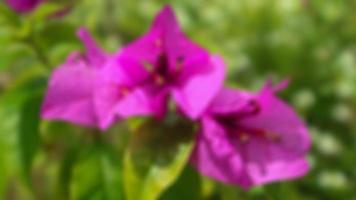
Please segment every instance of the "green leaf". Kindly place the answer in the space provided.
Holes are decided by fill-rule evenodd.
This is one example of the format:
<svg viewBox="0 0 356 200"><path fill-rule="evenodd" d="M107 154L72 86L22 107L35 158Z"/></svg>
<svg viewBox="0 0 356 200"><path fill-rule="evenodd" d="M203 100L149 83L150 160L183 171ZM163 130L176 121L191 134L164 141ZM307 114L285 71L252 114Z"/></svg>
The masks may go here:
<svg viewBox="0 0 356 200"><path fill-rule="evenodd" d="M65 43L78 43L78 40L75 34L76 30L76 27L68 23L66 23L62 21L50 21L45 24L37 34L36 37L36 42L41 45L42 48L46 49L50 49L58 45ZM52 36L50 37L47 36Z"/></svg>
<svg viewBox="0 0 356 200"><path fill-rule="evenodd" d="M99 180L101 179L100 174L100 156L96 150L92 149L89 153L87 153L84 159L78 161L78 163L75 167L73 173L73 177L71 185L71 199L84 199L93 197L99 191L101 186Z"/></svg>
<svg viewBox="0 0 356 200"><path fill-rule="evenodd" d="M113 199L118 200L123 199L122 178L122 164L121 160L122 156L118 157L113 155L109 153L107 153L101 156L101 168L102 174L103 189L108 200L109 199Z"/></svg>
<svg viewBox="0 0 356 200"><path fill-rule="evenodd" d="M199 175L192 167L188 166L187 166L177 181L169 188L163 193L161 198L159 199L162 200L194 200L201 199L201 183Z"/></svg>
<svg viewBox="0 0 356 200"><path fill-rule="evenodd" d="M39 117L40 105L42 100L42 96L37 95L32 97L31 97L24 103L21 114L19 125L19 136L18 136L20 152L22 164L25 176L25 178L29 178L29 175L34 157L41 143L41 138L39 132L39 121L40 123Z"/></svg>
<svg viewBox="0 0 356 200"><path fill-rule="evenodd" d="M60 195L67 200L70 194L70 184L72 177L73 173L73 169L76 163L77 158L79 149L78 145L74 144L72 143L65 154L63 159L60 165L59 172L59 177Z"/></svg>
<svg viewBox="0 0 356 200"><path fill-rule="evenodd" d="M30 18L35 21L42 21L46 20L49 16L53 15L56 11L60 10L62 6L56 3L43 3L32 13L31 14Z"/></svg>
<svg viewBox="0 0 356 200"><path fill-rule="evenodd" d="M211 199L211 198L216 192L216 186L215 181L207 177L203 176L201 176L201 195L202 199Z"/></svg>
<svg viewBox="0 0 356 200"><path fill-rule="evenodd" d="M284 183L276 183L270 184L265 186L264 189L265 194L269 194L267 195L272 199L276 200L285 199L286 196L288 196L288 199L293 200L297 200L302 198L297 192L295 189L295 187L291 187L291 186L293 183L282 182Z"/></svg>
<svg viewBox="0 0 356 200"><path fill-rule="evenodd" d="M0 145L1 149L0 176L2 180L0 182L0 190L4 190L7 192L9 185L13 184L14 179L23 178L20 176L25 176L26 181L28 181L29 169L32 164L33 157L36 153L39 141L33 138L33 134L37 137L38 110L41 99L41 93L43 82L38 77L30 76L25 78L17 76L11 80L11 86L0 92ZM22 185L21 187L28 189L27 185Z"/></svg>
<svg viewBox="0 0 356 200"><path fill-rule="evenodd" d="M0 199L5 199L4 195L8 187L9 181L13 175L18 173L19 169L18 158L18 151L17 138L18 124L20 113L19 109L9 105L5 103L0 100L0 145L1 149L0 156Z"/></svg>
<svg viewBox="0 0 356 200"><path fill-rule="evenodd" d="M15 41L11 41L6 44L3 44L8 48L1 48L0 51L0 57L3 59L0 59L0 71L6 70L11 67L16 63L17 63L22 60L26 60L26 62L31 54L31 51L24 45L19 43L13 42ZM0 43L0 45L3 45L1 42ZM11 43L11 45L7 44L10 43Z"/></svg>
<svg viewBox="0 0 356 200"><path fill-rule="evenodd" d="M2 178L0 180L0 197L2 197L4 192L5 186L7 179L8 176L7 173L5 159L4 153L2 150L0 153L0 175ZM0 145L3 146L2 142L0 139Z"/></svg>
<svg viewBox="0 0 356 200"><path fill-rule="evenodd" d="M108 148L101 144L94 144L87 149L82 156L83 159L79 160L74 168L71 184L71 190L70 199L76 200L101 199L113 199L118 200L122 199L121 180L121 170L120 166L119 157L113 157L114 153Z"/></svg>
<svg viewBox="0 0 356 200"><path fill-rule="evenodd" d="M124 158L124 184L127 200L153 200L158 199L161 194L177 179L187 163L192 147L192 139L194 131L193 125L189 122L179 119L169 119L165 121L157 121L150 119L141 124L134 132Z"/></svg>
<svg viewBox="0 0 356 200"><path fill-rule="evenodd" d="M10 25L16 27L20 25L20 22L19 17L16 13L12 11L4 4L0 4L0 21L1 23L4 19L6 25Z"/></svg>

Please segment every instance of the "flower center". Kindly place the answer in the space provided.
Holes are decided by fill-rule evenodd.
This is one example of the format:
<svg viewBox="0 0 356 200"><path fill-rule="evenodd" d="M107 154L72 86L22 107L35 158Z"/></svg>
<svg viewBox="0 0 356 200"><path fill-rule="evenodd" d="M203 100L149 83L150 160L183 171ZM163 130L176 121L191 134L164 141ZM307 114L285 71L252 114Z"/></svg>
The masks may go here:
<svg viewBox="0 0 356 200"><path fill-rule="evenodd" d="M176 81L183 67L184 57L181 56L177 58L175 65L175 68L172 72L169 67L169 63L168 56L164 53L160 53L162 54L159 54L156 60L155 64L153 64L147 61L143 61L142 64L145 68L151 75L150 74L150 79L152 80L155 85L161 86L168 83L172 83Z"/></svg>
<svg viewBox="0 0 356 200"><path fill-rule="evenodd" d="M164 53L163 53L158 56L155 69L154 69L152 74L154 82L158 85L162 85L166 82L169 81L169 65L168 56Z"/></svg>
<svg viewBox="0 0 356 200"><path fill-rule="evenodd" d="M119 94L122 98L123 97L127 96L130 92L130 88L126 86L122 85L120 85L119 88Z"/></svg>
<svg viewBox="0 0 356 200"><path fill-rule="evenodd" d="M281 138L280 134L264 129L247 127L240 124L239 123L239 119L233 116L216 116L216 120L223 126L228 134L242 144L245 144L249 142L253 138L260 138L273 142L277 143L281 142L282 138Z"/></svg>
<svg viewBox="0 0 356 200"><path fill-rule="evenodd" d="M251 115L256 115L261 112L261 107L256 100L253 99L249 101L247 105L249 108L248 114Z"/></svg>

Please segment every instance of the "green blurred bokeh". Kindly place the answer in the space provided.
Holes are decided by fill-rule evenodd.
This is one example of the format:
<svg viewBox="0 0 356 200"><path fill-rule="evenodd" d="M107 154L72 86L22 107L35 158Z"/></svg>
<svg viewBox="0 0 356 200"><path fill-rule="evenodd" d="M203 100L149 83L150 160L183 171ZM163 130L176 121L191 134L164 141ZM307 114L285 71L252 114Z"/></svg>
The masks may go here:
<svg viewBox="0 0 356 200"><path fill-rule="evenodd" d="M215 54L222 55L228 68L228 85L256 91L270 75L277 81L286 77L291 80L290 86L280 94L287 101L292 104L307 123L313 140L313 147L309 157L312 169L307 176L298 180L271 184L264 187L257 187L249 191L243 191L236 186L229 186L200 177L191 167L187 167L174 185L164 192L161 199L220 199L224 200L245 199L324 199L356 199L356 13L356 1L346 0L202 0L149 1L129 0L81 0L77 1L55 1L60 3L43 5L33 13L19 16L7 8L4 4L0 3L0 199L124 199L122 180L122 156L129 136L126 124L119 124L103 134L96 131L64 123L40 121L38 112L48 76L51 70L63 61L70 51L84 49L75 35L75 30L82 25L88 27L102 47L110 52L114 52L122 45L142 34L147 30L154 15L167 2L172 5L185 32L195 41ZM53 11L70 6L69 12L61 17L52 16Z"/></svg>

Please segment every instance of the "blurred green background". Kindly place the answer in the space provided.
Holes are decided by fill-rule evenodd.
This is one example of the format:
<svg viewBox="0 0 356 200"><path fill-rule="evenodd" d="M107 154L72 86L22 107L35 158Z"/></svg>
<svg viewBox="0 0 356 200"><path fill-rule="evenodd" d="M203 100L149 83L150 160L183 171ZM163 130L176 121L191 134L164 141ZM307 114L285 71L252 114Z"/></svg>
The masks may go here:
<svg viewBox="0 0 356 200"><path fill-rule="evenodd" d="M47 122L39 119L38 111L50 72L63 61L69 52L84 48L74 34L79 26L87 26L104 49L113 53L122 45L144 33L157 11L165 4L170 3L176 12L184 30L192 39L211 51L222 55L228 67L228 84L242 88L257 90L268 76L273 76L277 81L289 76L292 84L280 95L295 107L308 124L313 141L313 147L309 157L312 168L307 176L296 181L276 183L243 191L238 187L226 185L199 176L195 170L188 166L180 173L168 173L167 180L177 178L173 185L162 191L161 199L207 199L235 200L242 199L277 199L306 200L356 199L356 14L356 0L196 0L157 1L121 0L98 0L58 1L41 6L32 13L19 15L11 11L4 3L0 3L0 199L125 199L124 188L128 187L135 192L141 190L139 185L123 186L128 182L122 181L126 174L123 168L123 155L130 137L127 124L118 124L103 135L94 130L59 122ZM54 16L53 12L63 9L69 10L62 17Z"/></svg>

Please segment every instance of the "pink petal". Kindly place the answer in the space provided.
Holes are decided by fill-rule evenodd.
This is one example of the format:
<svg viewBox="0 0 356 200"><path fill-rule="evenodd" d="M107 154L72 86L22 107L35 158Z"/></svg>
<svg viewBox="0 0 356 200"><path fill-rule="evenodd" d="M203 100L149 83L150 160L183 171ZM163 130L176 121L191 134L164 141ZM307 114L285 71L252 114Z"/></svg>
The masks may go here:
<svg viewBox="0 0 356 200"><path fill-rule="evenodd" d="M134 90L121 101L117 109L118 113L120 113L120 115L124 117L137 116L148 116L153 115L160 118L163 117L167 110L167 105L168 97L167 92L161 91L153 96L151 96L141 88L138 88Z"/></svg>
<svg viewBox="0 0 356 200"><path fill-rule="evenodd" d="M210 108L208 114L213 116L216 114L234 117L238 112L240 114L236 121L239 127L243 127L247 130L260 130L278 136L278 138L270 138L266 135L251 132L248 141L240 141L237 135L229 134L222 134L225 129L215 121L216 127L203 121L203 130L199 135L193 158L195 165L197 165L195 160L202 160L198 170L204 174L221 181L239 185L246 189L254 186L276 181L293 179L305 175L309 169L305 156L310 147L311 141L306 127L302 121L289 106L275 96L275 92L283 86L274 87L268 85L258 95L237 90L227 89L223 89L215 99ZM223 147L214 146L213 141L223 142L230 144L230 149L233 155L240 158L240 169L234 173L228 170L233 166L226 163L222 165L216 164L226 157L218 154ZM259 107L257 113L249 114L244 107L248 107L251 101L255 102ZM223 176L220 171L232 174L239 173L231 176ZM207 143L207 138L212 141Z"/></svg>
<svg viewBox="0 0 356 200"><path fill-rule="evenodd" d="M291 107L275 96L276 89L280 87L264 87L261 93L255 96L255 100L260 107L259 113L239 120L240 125L247 128L267 131L268 133L277 135L280 138L275 142L273 138L263 137L252 137L247 144L238 145L238 151L243 158L246 165L246 178L251 180L245 183L240 183L243 187L247 188L252 186L280 180L290 179L305 175L309 168L307 163L304 158L311 145L311 141L306 127L302 120L296 114Z"/></svg>
<svg viewBox="0 0 356 200"><path fill-rule="evenodd" d="M157 109L152 108L151 103L150 105L152 99L147 97L145 93L140 89L135 89L130 91L126 94L120 94L119 89L120 85L106 85L97 90L95 94L95 106L100 128L103 130L105 130L118 120L123 118L123 119L135 116L147 116L157 113Z"/></svg>
<svg viewBox="0 0 356 200"><path fill-rule="evenodd" d="M211 60L207 62L204 60L198 60L189 64L187 68L193 67L198 68L198 66L205 70L190 76L190 78L185 79L185 81L178 85L173 89L173 96L176 102L186 115L193 119L197 119L205 110L215 96L220 90L224 81L225 69L222 59L217 56L213 56Z"/></svg>
<svg viewBox="0 0 356 200"><path fill-rule="evenodd" d="M250 93L242 91L237 91L239 90L227 88L225 87L218 93L214 99L210 108L209 107L209 111L210 113L219 114L230 114L235 113L245 108L250 102L250 101L254 99L252 95Z"/></svg>
<svg viewBox="0 0 356 200"><path fill-rule="evenodd" d="M311 142L308 131L304 123L297 115L290 106L285 103L277 97L270 91L264 90L256 99L261 109L259 113L255 116L244 119L240 121L240 124L246 127L252 127L250 128L265 130L278 135L281 137L281 144L285 149L290 151L297 155L302 155L306 153L309 149L311 145Z"/></svg>
<svg viewBox="0 0 356 200"><path fill-rule="evenodd" d="M297 178L306 174L309 169L308 163L307 162L303 155L296 155L292 152L289 151L278 145L260 138L252 138L249 142L244 144L240 144L236 143L237 151L241 156L244 162L244 172L242 175L244 176L243 180L249 180L244 182L238 181L234 183L241 186L246 189L255 186L272 182L292 179Z"/></svg>
<svg viewBox="0 0 356 200"><path fill-rule="evenodd" d="M42 1L43 0L5 0L6 4L11 7L11 8L17 12L21 13L25 13L30 12L36 8Z"/></svg>
<svg viewBox="0 0 356 200"><path fill-rule="evenodd" d="M96 68L100 68L106 62L107 58L107 56L102 49L99 48L88 31L85 27L80 27L77 32L77 36L81 39L86 48L86 57L90 62L92 66Z"/></svg>
<svg viewBox="0 0 356 200"><path fill-rule="evenodd" d="M221 127L212 119L207 117L202 119L202 128L197 137L196 142L191 158L191 163L196 167L198 171L205 175L223 182L228 183L233 183L241 180L241 176L242 164L240 155L236 153L236 149L233 143L229 139L223 127Z"/></svg>
<svg viewBox="0 0 356 200"><path fill-rule="evenodd" d="M99 79L96 81L94 100L95 104L95 109L100 127L104 130L108 128L113 123L122 118L126 118L135 116L160 115L164 112L165 114L165 109L167 102L167 92L154 93L154 94L147 92L143 86L136 86L121 65L117 65L111 61L108 61L108 64L98 72Z"/></svg>
<svg viewBox="0 0 356 200"><path fill-rule="evenodd" d="M49 84L42 108L41 113L42 117L48 119L65 120L80 124L92 126L96 126L96 119L93 107L92 98L95 75L94 69L86 65L79 57L74 62L72 54L66 62L54 71L50 79Z"/></svg>
<svg viewBox="0 0 356 200"><path fill-rule="evenodd" d="M273 182L283 180L290 180L298 178L304 176L309 170L309 165L306 159L304 158L296 158L296 159L285 161L281 160L277 162L272 162L265 166L267 173L263 173L259 170L258 166L252 164L248 166L248 170L251 175L251 179L253 183L253 185L259 185ZM247 188L251 186L252 184L250 185L243 185L243 187Z"/></svg>
<svg viewBox="0 0 356 200"><path fill-rule="evenodd" d="M125 98L126 100L129 92L130 94L132 89L130 87L131 81L125 72L120 65L116 65L112 60L109 60L107 64L98 72L98 78L95 85L95 91L93 96L94 100L95 110L100 128L104 130L108 128L112 124L120 118L130 116L129 113L122 112L118 112L118 107L122 105ZM136 109L142 109L142 106L133 108ZM126 107L131 107L130 102Z"/></svg>
<svg viewBox="0 0 356 200"><path fill-rule="evenodd" d="M153 23L149 31L142 36L126 46L119 51L116 55L116 59L117 65L122 65L127 74L132 78L134 82L139 82L147 78L150 70L145 68L145 64L155 65L157 59L161 53L165 50L164 47L165 40L163 38L165 32L171 28L170 26L171 22L173 22L173 27L175 22L176 21L171 21L174 18L169 7L166 7L158 14Z"/></svg>
<svg viewBox="0 0 356 200"><path fill-rule="evenodd" d="M163 7L156 16L153 22L152 26L150 30L152 32L159 32L161 36L164 35L173 33L180 33L180 27L173 10L170 5L167 5Z"/></svg>
<svg viewBox="0 0 356 200"><path fill-rule="evenodd" d="M269 78L268 78L264 85L262 91L261 89L262 93L264 91L268 91L274 93L276 93L285 89L289 84L289 79L287 78L283 80L276 85L273 84L273 81L271 77Z"/></svg>
<svg viewBox="0 0 356 200"><path fill-rule="evenodd" d="M170 6L165 6L159 13L155 19L151 30L161 33L161 37L163 44L164 49L167 53L169 60L169 67L171 71L176 70L177 66L177 61L182 59L184 60L193 58L199 58L205 56L205 59L208 59L208 52L189 40L182 31L173 10Z"/></svg>
<svg viewBox="0 0 356 200"><path fill-rule="evenodd" d="M67 61L54 71L50 79L48 88L42 108L41 114L44 118L49 119L64 120L79 124L91 126L98 126L97 115L94 105L94 94L96 83L101 77L99 79L99 69L103 67L107 59L107 55L97 46L89 34L86 29L82 28L78 30L78 35L82 40L87 49L86 55L80 55L79 53L75 52L68 56Z"/></svg>

